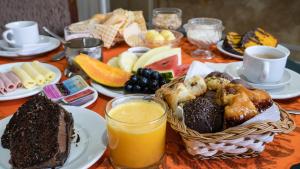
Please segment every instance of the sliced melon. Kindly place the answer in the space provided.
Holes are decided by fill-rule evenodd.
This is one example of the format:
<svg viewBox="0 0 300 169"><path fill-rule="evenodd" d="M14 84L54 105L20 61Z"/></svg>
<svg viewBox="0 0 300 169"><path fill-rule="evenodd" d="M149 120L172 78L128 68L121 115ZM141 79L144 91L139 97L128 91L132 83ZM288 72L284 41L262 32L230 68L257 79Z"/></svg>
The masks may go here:
<svg viewBox="0 0 300 169"><path fill-rule="evenodd" d="M93 80L101 84L111 87L123 87L125 83L129 80L131 74L118 68L113 67L106 64L96 59L84 54L80 54L75 57L74 60L89 77Z"/></svg>
<svg viewBox="0 0 300 169"><path fill-rule="evenodd" d="M124 52L119 55L118 64L121 69L125 71L130 73L132 70L133 65L134 65L138 58L135 54L125 51L127 52Z"/></svg>
<svg viewBox="0 0 300 169"><path fill-rule="evenodd" d="M167 58L171 56L176 55L178 56L178 65L180 60L181 62L181 49L179 48L171 48L173 49L163 51L155 55L154 55L149 59L145 62L144 63L144 64L140 66L142 67L146 67L144 66L149 65L160 60Z"/></svg>
<svg viewBox="0 0 300 169"><path fill-rule="evenodd" d="M110 66L119 68L119 63L118 62L119 58L118 57L114 57L112 58L106 63Z"/></svg>
<svg viewBox="0 0 300 169"><path fill-rule="evenodd" d="M141 56L134 65L133 67L133 71L136 72L138 68L139 68L143 67L148 60L152 58L152 56L153 56L159 53L164 51L172 49L169 47L171 46L162 46L164 47L155 48L150 50Z"/></svg>

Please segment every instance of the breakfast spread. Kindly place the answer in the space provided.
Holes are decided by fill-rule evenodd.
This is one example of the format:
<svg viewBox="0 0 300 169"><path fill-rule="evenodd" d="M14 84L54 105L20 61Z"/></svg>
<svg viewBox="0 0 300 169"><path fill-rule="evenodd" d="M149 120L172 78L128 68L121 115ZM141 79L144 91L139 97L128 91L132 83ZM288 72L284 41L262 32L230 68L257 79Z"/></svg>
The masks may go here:
<svg viewBox="0 0 300 169"><path fill-rule="evenodd" d="M223 45L223 49L224 49L229 52L240 55L243 55L246 48L251 46L255 46L259 45L266 46L276 47L278 43L278 40L272 35L261 28L255 28L257 29L246 32L244 35L234 32L228 32L225 38Z"/></svg>
<svg viewBox="0 0 300 169"><path fill-rule="evenodd" d="M37 95L30 99L19 108L7 125L3 135L1 137L1 143L3 147L10 150L11 157L10 162L13 168L53 168L61 166L64 164L68 157L70 152L73 129L73 120L72 115L59 105L54 103L42 96Z"/></svg>

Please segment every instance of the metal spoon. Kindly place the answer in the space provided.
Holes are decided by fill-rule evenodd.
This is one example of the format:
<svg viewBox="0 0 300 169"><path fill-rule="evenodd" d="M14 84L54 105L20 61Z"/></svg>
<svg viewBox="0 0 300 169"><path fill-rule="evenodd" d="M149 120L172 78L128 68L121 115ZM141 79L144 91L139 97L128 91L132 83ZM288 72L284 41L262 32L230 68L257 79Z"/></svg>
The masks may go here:
<svg viewBox="0 0 300 169"><path fill-rule="evenodd" d="M50 59L53 61L58 61L64 58L65 56L65 52L63 51L61 51L57 53Z"/></svg>
<svg viewBox="0 0 300 169"><path fill-rule="evenodd" d="M64 45L69 42L66 41L61 37L48 29L44 26L43 28L45 32L46 32L60 41L62 41L60 42Z"/></svg>

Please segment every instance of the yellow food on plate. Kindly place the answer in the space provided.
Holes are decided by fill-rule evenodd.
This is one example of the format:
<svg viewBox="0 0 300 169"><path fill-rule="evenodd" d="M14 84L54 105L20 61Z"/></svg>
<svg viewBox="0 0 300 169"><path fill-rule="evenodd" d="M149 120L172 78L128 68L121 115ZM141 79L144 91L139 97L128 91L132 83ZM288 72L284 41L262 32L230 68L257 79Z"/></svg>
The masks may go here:
<svg viewBox="0 0 300 169"><path fill-rule="evenodd" d="M146 41L148 41L152 42L153 41L155 37L159 35L159 32L155 30L150 30L146 32L145 37Z"/></svg>
<svg viewBox="0 0 300 169"><path fill-rule="evenodd" d="M170 41L175 40L175 37L173 33L169 30L162 30L160 33L164 38L166 41Z"/></svg>
<svg viewBox="0 0 300 169"><path fill-rule="evenodd" d="M36 84L36 82L22 69L18 66L14 66L13 68L12 66L12 71L19 77L24 87L28 89L33 88Z"/></svg>
<svg viewBox="0 0 300 169"><path fill-rule="evenodd" d="M56 75L53 71L50 70L41 63L38 61L33 61L32 64L33 67L41 74L45 77L47 82L49 82L53 80L55 80L53 79L57 76Z"/></svg>
<svg viewBox="0 0 300 169"><path fill-rule="evenodd" d="M30 63L25 63L21 65L21 68L35 81L37 85L41 85L45 84L46 80L42 74L41 74L36 70L32 67Z"/></svg>

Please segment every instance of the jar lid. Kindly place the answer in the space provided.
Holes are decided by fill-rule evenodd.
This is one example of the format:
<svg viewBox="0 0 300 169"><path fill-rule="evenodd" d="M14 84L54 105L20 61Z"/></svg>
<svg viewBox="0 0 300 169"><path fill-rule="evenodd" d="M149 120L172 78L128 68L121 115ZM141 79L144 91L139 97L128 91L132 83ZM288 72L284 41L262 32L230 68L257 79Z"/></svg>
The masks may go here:
<svg viewBox="0 0 300 169"><path fill-rule="evenodd" d="M66 41L68 42L64 45L66 45L66 47L73 48L87 48L100 47L98 46L102 47L103 46L103 42L102 40L90 37L85 37L81 38L77 38Z"/></svg>

